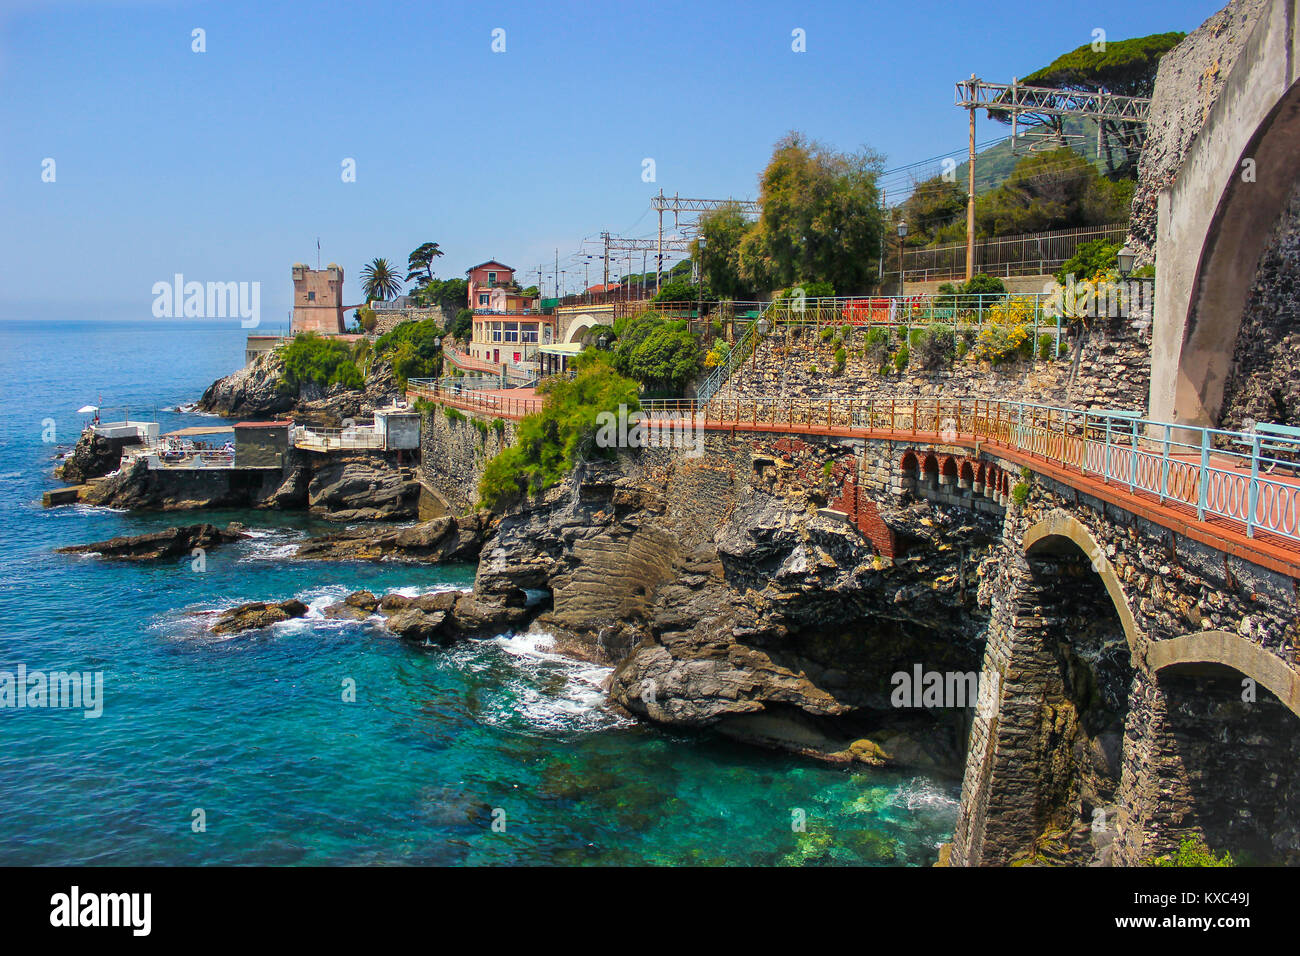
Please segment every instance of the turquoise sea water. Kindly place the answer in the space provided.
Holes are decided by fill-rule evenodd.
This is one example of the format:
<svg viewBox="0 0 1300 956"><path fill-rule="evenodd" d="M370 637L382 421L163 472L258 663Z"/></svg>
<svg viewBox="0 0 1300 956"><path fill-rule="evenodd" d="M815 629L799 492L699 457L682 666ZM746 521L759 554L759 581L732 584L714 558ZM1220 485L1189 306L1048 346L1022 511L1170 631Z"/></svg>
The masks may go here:
<svg viewBox="0 0 1300 956"><path fill-rule="evenodd" d="M228 512L173 516L129 514L77 506L41 509L56 447L41 440L49 418L63 446L76 441L84 404L129 405L133 415L196 400L209 382L241 365L245 332L234 322L152 320L129 323L0 320L0 669L103 671L104 715L86 720L79 711L0 709L0 864L548 864L929 864L952 831L958 785L911 774L841 770L700 735L671 734L619 717L604 707L599 684L608 671L549 655L542 635L507 635L439 650L408 646L371 624L325 621L318 609L355 589L423 591L470 586L474 569L290 563L283 558L292 541L321 526L300 514ZM193 520L244 521L256 537L209 553L202 574L185 562L135 566L51 553L54 548ZM292 597L311 603L311 615L258 633L219 640L206 631L204 614L244 601ZM162 430L212 420L161 411ZM342 700L346 680L355 681L356 703ZM191 829L196 809L204 811L206 831ZM796 809L806 818L806 833L791 828Z"/></svg>

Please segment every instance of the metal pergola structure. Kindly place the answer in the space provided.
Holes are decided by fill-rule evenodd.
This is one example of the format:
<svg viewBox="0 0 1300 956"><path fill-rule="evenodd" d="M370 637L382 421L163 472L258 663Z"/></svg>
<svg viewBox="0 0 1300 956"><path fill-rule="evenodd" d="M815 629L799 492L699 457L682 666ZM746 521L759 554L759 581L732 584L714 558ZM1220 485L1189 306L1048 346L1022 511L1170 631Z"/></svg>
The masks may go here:
<svg viewBox="0 0 1300 956"><path fill-rule="evenodd" d="M674 228L680 228L679 215L683 213L697 213L715 210L724 206L734 206L744 213L758 216L761 210L760 203L750 200L685 198L676 193L668 198L660 188L659 193L651 197L651 207L658 212L658 238L656 243L657 285L662 285L662 271L664 244L663 231L663 217L665 212L672 212L674 217Z"/></svg>
<svg viewBox="0 0 1300 956"><path fill-rule="evenodd" d="M1106 92L1063 89L1020 84L1015 78L1010 84L985 82L973 74L969 79L955 84L957 106L969 110L969 125L966 280L972 278L974 265L976 128L976 112L980 109L1010 116L1012 128L1012 144L1016 143L1022 125L1031 131L1046 127L1052 129L1057 139L1064 144L1062 119L1067 116L1095 120L1098 128L1097 151L1101 157L1107 124L1117 133L1125 149L1140 149L1144 142L1152 104L1149 98L1124 96Z"/></svg>

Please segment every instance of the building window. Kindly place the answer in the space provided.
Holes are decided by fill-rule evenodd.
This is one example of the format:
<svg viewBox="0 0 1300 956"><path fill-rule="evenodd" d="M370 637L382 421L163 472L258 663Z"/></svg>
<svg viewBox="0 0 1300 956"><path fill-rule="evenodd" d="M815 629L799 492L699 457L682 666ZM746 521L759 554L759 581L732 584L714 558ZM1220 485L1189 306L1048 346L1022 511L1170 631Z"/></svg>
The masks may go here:
<svg viewBox="0 0 1300 956"><path fill-rule="evenodd" d="M489 271L487 275L488 275L488 284L491 286L495 286L497 273L493 271Z"/></svg>
<svg viewBox="0 0 1300 956"><path fill-rule="evenodd" d="M538 340L538 329L536 323L521 323L520 327L522 335L521 340L526 343L536 343Z"/></svg>
<svg viewBox="0 0 1300 956"><path fill-rule="evenodd" d="M480 294L479 297L478 303L480 307L486 308L488 305L489 298L488 294Z"/></svg>
<svg viewBox="0 0 1300 956"><path fill-rule="evenodd" d="M309 291L307 294L307 298L308 302L314 302L317 294L313 291Z"/></svg>
<svg viewBox="0 0 1300 956"><path fill-rule="evenodd" d="M504 323L504 341L511 342L519 342L519 323L515 322Z"/></svg>
<svg viewBox="0 0 1300 956"><path fill-rule="evenodd" d="M497 322L492 323L492 342L502 342L502 332L501 323Z"/></svg>

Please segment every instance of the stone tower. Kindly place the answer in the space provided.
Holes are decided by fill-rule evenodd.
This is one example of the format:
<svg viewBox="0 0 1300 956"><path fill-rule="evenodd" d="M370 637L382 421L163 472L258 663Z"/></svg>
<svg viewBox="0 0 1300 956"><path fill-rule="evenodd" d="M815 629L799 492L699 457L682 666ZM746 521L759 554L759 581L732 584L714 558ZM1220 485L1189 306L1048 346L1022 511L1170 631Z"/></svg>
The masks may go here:
<svg viewBox="0 0 1300 956"><path fill-rule="evenodd" d="M345 331L342 291L344 278L343 268L331 262L324 270L313 270L301 263L297 263L291 268L294 287L294 306L292 322L292 332L312 331L323 334L337 334Z"/></svg>

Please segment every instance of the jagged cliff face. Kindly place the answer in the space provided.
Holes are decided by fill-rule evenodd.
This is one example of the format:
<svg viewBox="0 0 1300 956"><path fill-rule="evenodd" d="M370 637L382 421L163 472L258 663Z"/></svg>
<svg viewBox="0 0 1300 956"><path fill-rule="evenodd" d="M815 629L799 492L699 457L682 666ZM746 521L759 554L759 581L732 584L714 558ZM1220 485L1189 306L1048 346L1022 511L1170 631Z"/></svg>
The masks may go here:
<svg viewBox="0 0 1300 956"><path fill-rule="evenodd" d="M251 364L213 383L204 393L198 404L199 410L233 418L262 419L288 414L299 420L337 427L343 419L371 415L375 408L385 406L402 397L393 374L391 362L375 361L367 371L364 390L352 390L336 385L324 388L309 382L292 391L284 385L284 363L277 352L269 352L257 357Z"/></svg>
<svg viewBox="0 0 1300 956"><path fill-rule="evenodd" d="M708 451L701 459L659 457L646 449L611 464L589 465L540 503L504 517L482 553L475 590L481 601L516 602L525 590L550 592L550 606L534 624L553 633L561 652L617 666L609 687L612 700L641 717L677 727L708 727L736 737L831 760L959 772L967 727L961 710L932 711L892 707L890 675L922 664L927 671L978 671L985 611L976 602L981 561L1000 531L997 518L881 498L879 517L908 549L903 557L883 557L856 528L821 508L835 492L820 465L843 456L842 446L812 444L768 459L761 437L740 439L710 434Z"/></svg>

